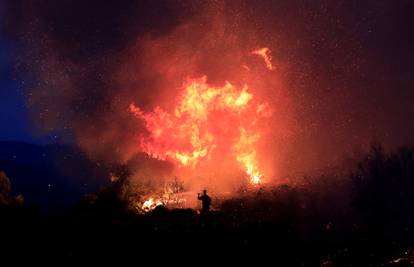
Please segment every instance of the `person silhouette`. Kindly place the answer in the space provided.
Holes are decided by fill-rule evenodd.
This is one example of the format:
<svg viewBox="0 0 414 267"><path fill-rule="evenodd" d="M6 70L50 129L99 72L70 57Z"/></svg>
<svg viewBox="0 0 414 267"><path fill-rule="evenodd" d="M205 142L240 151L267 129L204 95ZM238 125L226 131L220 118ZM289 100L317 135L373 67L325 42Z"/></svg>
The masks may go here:
<svg viewBox="0 0 414 267"><path fill-rule="evenodd" d="M198 193L198 200L201 200L202 202L202 207L201 214L203 214L203 215L208 213L210 208L211 200L210 196L207 195L207 191L205 190L203 190L203 194Z"/></svg>

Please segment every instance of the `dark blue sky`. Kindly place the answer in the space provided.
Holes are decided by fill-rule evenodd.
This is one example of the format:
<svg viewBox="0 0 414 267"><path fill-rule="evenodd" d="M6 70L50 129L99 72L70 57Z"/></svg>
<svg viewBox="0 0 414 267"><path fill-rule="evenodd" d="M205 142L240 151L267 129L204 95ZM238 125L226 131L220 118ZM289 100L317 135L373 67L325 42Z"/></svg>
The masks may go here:
<svg viewBox="0 0 414 267"><path fill-rule="evenodd" d="M13 40L7 39L3 36L0 36L0 118L0 140L13 140L31 142L41 142L40 138L35 138L30 131L30 121L28 111L26 106L22 89L22 82L17 80L14 75L15 55L15 51L14 51L16 44Z"/></svg>
<svg viewBox="0 0 414 267"><path fill-rule="evenodd" d="M0 35L0 141L19 141L40 144L54 143L58 141L60 135L56 133L42 134L36 132L32 120L25 98L25 94L26 84L31 81L19 79L15 68L18 58L16 51L19 43L5 35Z"/></svg>

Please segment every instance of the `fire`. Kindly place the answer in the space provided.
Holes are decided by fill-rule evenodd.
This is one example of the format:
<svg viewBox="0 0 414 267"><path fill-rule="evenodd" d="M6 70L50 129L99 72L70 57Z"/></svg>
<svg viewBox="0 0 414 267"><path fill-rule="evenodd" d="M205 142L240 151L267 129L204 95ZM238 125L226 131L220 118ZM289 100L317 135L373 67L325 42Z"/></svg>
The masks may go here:
<svg viewBox="0 0 414 267"><path fill-rule="evenodd" d="M253 184L259 184L261 179L262 175L257 166L258 166L256 155L256 151L253 147L254 143L261 137L257 134L251 133L250 134L244 129L242 129L241 134L239 141L235 144L234 149L235 147L237 161L241 163L245 166L246 173L250 176L250 182Z"/></svg>
<svg viewBox="0 0 414 267"><path fill-rule="evenodd" d="M204 162L208 161L213 157L220 158L222 153L230 154L235 161L239 163L249 177L252 184L259 184L263 175L259 168L255 146L261 137L260 130L257 123L259 119L270 115L270 109L268 103L258 103L246 84L240 88L228 82L219 88L208 84L206 76L198 79L191 79L184 83L181 94L177 100L173 112L167 112L158 106L151 112L145 112L134 104L130 104L130 112L143 122L148 133L139 137L139 147L144 152L155 158L174 161L180 167L186 166L191 168L195 168ZM157 205L153 199L149 199L145 206Z"/></svg>
<svg viewBox="0 0 414 267"><path fill-rule="evenodd" d="M142 213L150 212L159 206L172 207L176 208L179 207L184 207L187 200L184 198L179 196L179 194L175 193L169 191L168 193L167 191L160 195L153 194L155 195L147 196L144 201L137 201L136 199L132 199L133 205L135 208L137 212Z"/></svg>
<svg viewBox="0 0 414 267"><path fill-rule="evenodd" d="M271 52L269 48L265 47L258 49L251 52L252 54L257 55L263 58L264 62L265 62L266 66L269 70L273 70L274 68L274 67L271 61L272 57L270 56L270 52Z"/></svg>
<svg viewBox="0 0 414 267"><path fill-rule="evenodd" d="M163 204L163 202L161 200L150 197L148 200L144 201L141 207L142 210L145 211L149 211L154 209L158 206L164 205Z"/></svg>

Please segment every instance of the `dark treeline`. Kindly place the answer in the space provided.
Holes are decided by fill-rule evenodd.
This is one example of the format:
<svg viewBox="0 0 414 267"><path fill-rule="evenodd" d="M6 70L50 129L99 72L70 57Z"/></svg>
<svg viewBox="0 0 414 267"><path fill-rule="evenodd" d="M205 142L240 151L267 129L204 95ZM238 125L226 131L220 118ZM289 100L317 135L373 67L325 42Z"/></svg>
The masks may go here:
<svg viewBox="0 0 414 267"><path fill-rule="evenodd" d="M131 209L125 195L128 190L127 171L119 168L120 179L95 194L88 195L76 204L68 214L51 216L45 215L35 206L24 204L23 196L11 196L11 186L6 174L2 172L0 176L0 221L5 248L4 255L28 255L42 259L55 258L80 259L84 257L109 257L141 260L151 254L165 255L173 251L176 256L170 259L178 262L192 250L207 259L219 255L225 255L243 259L257 256L261 260L271 260L279 266L412 266L414 259L413 243L414 227L414 148L404 147L396 151L387 153L381 145L374 144L360 162L347 174L326 174L322 177L305 177L302 183L262 188L258 190L241 192L237 197L220 202L210 214L203 216L193 209L168 209L160 205L148 214L138 214Z"/></svg>

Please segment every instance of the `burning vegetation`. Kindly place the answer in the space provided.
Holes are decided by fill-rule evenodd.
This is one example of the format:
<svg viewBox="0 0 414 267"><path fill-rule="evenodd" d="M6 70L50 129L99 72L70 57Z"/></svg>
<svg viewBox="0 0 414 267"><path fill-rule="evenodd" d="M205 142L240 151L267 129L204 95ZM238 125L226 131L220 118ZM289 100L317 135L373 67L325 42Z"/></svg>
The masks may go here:
<svg viewBox="0 0 414 267"><path fill-rule="evenodd" d="M199 78L188 78L176 89L178 93L174 100L168 102L168 110L157 104L152 110L147 111L133 102L129 104L129 111L137 120L137 124L144 125L145 131L139 133L135 145L137 150L145 153L151 158L172 163L175 169L170 177L177 175L186 181L187 189L194 190L192 184L197 183L196 190L207 187L213 187L221 184L220 179L225 180L229 178L222 176L235 176L238 181L236 187L247 183L251 186L256 186L263 183L264 174L258 156L259 151L258 145L268 132L267 121L272 115L272 109L270 103L254 95L254 91L246 81L242 84L225 81L221 84L212 84L208 81L208 77L205 75ZM186 206L186 198L177 197L177 193L181 193L186 190L176 191L164 183L158 193L149 195L142 201L135 205L140 212L151 210L160 205L169 206ZM252 55L258 55L263 58L265 64L269 70L273 70L269 48L265 47L251 52ZM195 182L190 180L196 180L196 173L201 173L201 176L209 176L209 180ZM220 188L216 193L223 194L224 190ZM231 169L229 173L222 169ZM244 175L238 174L240 170Z"/></svg>
<svg viewBox="0 0 414 267"><path fill-rule="evenodd" d="M185 195L190 192L194 195L204 189L221 196L235 194L240 188L248 186L256 188L274 179L283 157L278 148L292 132L293 110L286 88L283 84L281 63L272 62L273 43L256 36L254 26L245 24L240 17L227 17L213 7L206 9L201 16L188 17L164 33L132 34L131 41L105 61L96 64L107 68L99 74L99 79L77 68L76 63L71 64L74 71L66 76L56 70L54 55L44 59L48 72L40 97L36 94L31 99L32 105L52 116L71 110L69 115L60 121L73 133L74 142L99 166L125 165L129 170L130 188L137 193L130 200L139 212L153 209L159 205L194 207ZM152 159L172 165L161 173L158 164L143 165L144 160L153 163ZM48 129L61 127L42 115L41 125ZM184 185L178 192L169 186L176 177ZM51 95L48 84L53 84L53 88L62 88L57 97L42 98ZM116 183L119 177L108 172L109 180ZM89 81L81 89L75 84L83 84L83 78ZM80 97L90 89L95 91L84 97ZM88 86L91 80L97 82ZM272 156L279 153L278 159ZM142 156L141 161L135 159Z"/></svg>

